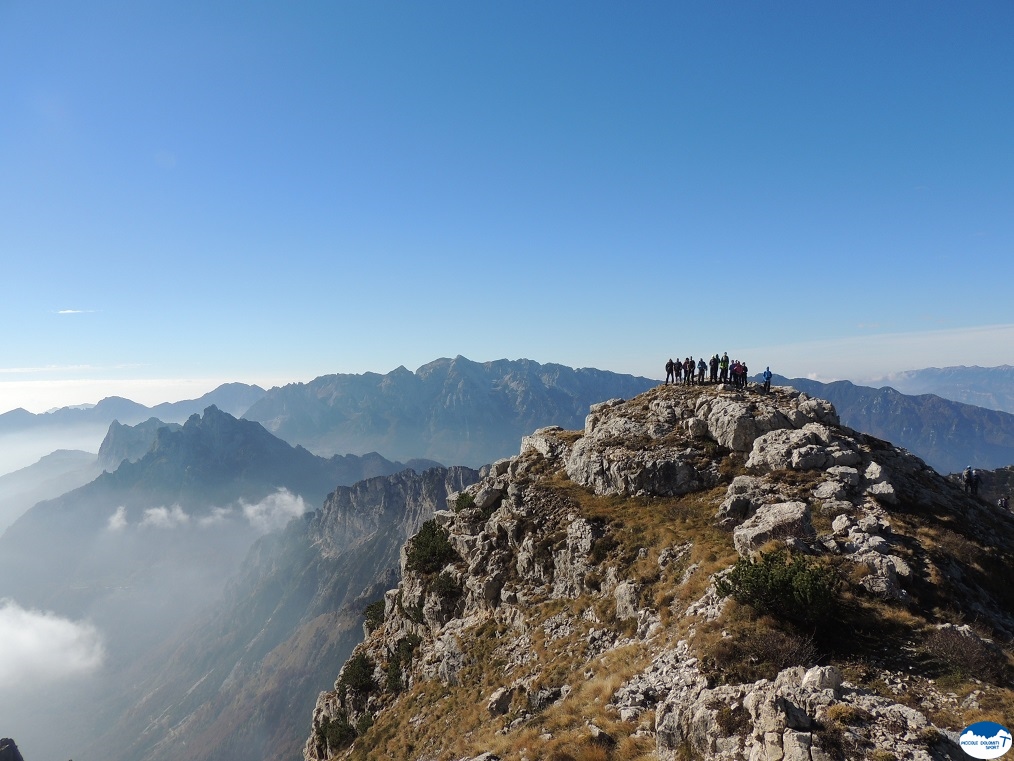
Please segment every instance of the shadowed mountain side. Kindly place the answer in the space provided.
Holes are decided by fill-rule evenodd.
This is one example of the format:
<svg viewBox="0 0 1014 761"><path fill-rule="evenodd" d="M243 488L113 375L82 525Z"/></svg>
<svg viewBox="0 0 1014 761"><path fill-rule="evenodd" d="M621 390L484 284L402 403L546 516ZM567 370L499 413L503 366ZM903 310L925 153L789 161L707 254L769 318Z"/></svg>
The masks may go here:
<svg viewBox="0 0 1014 761"><path fill-rule="evenodd" d="M309 505L320 504L336 484L349 484L365 478L397 472L408 465L390 461L376 453L321 458L298 446L294 447L270 434L258 423L233 417L210 406L201 417L194 414L181 429L158 428L149 451L137 462L124 462L115 472L105 472L93 482L59 498L37 506L8 530L13 538L38 526L62 532L102 529L119 505L126 507L125 520L142 521L146 508L175 505L204 513L240 500L257 501L282 488L303 499ZM435 465L432 461L416 460L409 464L418 467Z"/></svg>
<svg viewBox="0 0 1014 761"><path fill-rule="evenodd" d="M838 411L843 424L894 443L912 452L940 472L949 473L960 471L969 464L986 469L1001 467L1014 463L1014 415L951 401L932 395L908 396L889 387L876 389L855 385L847 381L824 383L801 378L791 379L775 376L773 382L777 385L789 385L810 395L830 401Z"/></svg>
<svg viewBox="0 0 1014 761"><path fill-rule="evenodd" d="M526 360L499 360L480 364L459 356L454 359L439 359L411 372L402 366L383 376L375 373L326 375L309 382L272 389L244 415L249 419L260 421L277 436L321 454L376 450L390 457L424 456L443 462L457 462L477 466L515 453L522 436L539 427L555 424L580 428L591 404L613 397L630 397L656 385L658 381L588 368L578 369Z"/></svg>
<svg viewBox="0 0 1014 761"><path fill-rule="evenodd" d="M319 692L330 687L334 671L362 638L363 607L396 582L400 547L436 509L446 506L447 495L477 481L479 474L466 468L433 468L421 474L410 471L371 479L332 492L321 510L290 523L282 533L262 537L251 549L238 580L230 585L222 601L199 622L136 667L124 680L134 689L112 693L130 709L82 758L101 758L108 761L159 761L179 758L180 744L185 742L191 761L251 761L258 759L297 758L305 735L307 717Z"/></svg>
<svg viewBox="0 0 1014 761"><path fill-rule="evenodd" d="M12 523L34 505L41 501L54 498L90 482L102 472L94 454L77 450L57 450L29 466L0 477L0 534Z"/></svg>
<svg viewBox="0 0 1014 761"><path fill-rule="evenodd" d="M979 499L995 506L998 500L1004 496L1011 498L1014 494L1014 465L992 470L979 470L980 484L978 492ZM964 489L963 473L954 473L948 476L949 480L960 488Z"/></svg>
<svg viewBox="0 0 1014 761"><path fill-rule="evenodd" d="M135 626L154 639L165 636L159 626L175 622L217 593L256 537L319 504L334 487L405 468L376 455L321 458L277 439L255 422L237 419L210 406L202 417L192 416L180 430L158 429L151 450L137 462L125 462L119 469L56 499L36 504L0 536L0 597L10 596L24 605L45 607L67 615L104 615L113 641L122 633L124 648L138 647ZM162 605L150 604L162 594Z"/></svg>

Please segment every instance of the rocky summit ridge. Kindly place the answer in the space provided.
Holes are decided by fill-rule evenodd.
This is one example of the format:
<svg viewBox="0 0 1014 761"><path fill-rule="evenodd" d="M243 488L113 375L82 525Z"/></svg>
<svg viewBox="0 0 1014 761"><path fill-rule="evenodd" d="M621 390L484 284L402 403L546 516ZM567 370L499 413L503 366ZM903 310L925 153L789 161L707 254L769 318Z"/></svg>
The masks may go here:
<svg viewBox="0 0 1014 761"><path fill-rule="evenodd" d="M733 759L800 761L963 758L957 732L975 720L1009 722L1014 702L1007 645L1014 634L1014 518L968 495L903 449L841 426L832 404L782 386L765 395L724 386L661 386L626 401L617 399L592 406L582 432L546 427L524 438L518 455L490 465L483 479L458 493L401 550L401 583L366 611L366 638L317 702L303 756L306 761L337 758L626 760Z"/></svg>

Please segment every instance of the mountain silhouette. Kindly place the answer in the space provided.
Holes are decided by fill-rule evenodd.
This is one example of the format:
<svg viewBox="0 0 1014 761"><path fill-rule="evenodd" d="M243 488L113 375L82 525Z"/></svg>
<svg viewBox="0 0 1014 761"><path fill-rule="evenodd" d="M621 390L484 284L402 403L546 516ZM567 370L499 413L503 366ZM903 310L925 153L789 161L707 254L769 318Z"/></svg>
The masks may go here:
<svg viewBox="0 0 1014 761"><path fill-rule="evenodd" d="M555 364L542 364L529 360L502 360L480 363L459 356L453 359L438 359L419 368L414 374L402 366L386 374L326 375L305 384L291 384L270 390L245 413L246 418L258 421L281 438L325 456L339 451L361 453L373 450L393 458L421 457L476 467L511 454L528 431L548 425L580 427L590 404L613 397L630 397L656 385L659 381L588 368L575 369Z"/></svg>

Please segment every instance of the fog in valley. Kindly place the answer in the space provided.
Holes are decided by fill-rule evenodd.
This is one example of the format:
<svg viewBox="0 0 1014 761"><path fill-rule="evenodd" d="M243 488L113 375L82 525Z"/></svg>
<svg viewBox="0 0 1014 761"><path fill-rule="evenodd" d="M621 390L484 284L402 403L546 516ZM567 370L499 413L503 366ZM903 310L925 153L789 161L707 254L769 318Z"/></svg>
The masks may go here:
<svg viewBox="0 0 1014 761"><path fill-rule="evenodd" d="M99 759L84 752L90 738L126 711L124 686L137 680L152 663L164 662L163 648L198 612L219 601L255 539L313 508L301 496L281 487L260 500L239 499L223 504L184 504L96 503L96 495L82 489L9 518L10 524L0 536L0 644L0 710L4 736L14 736L26 759ZM3 453L13 462L14 452Z"/></svg>
<svg viewBox="0 0 1014 761"><path fill-rule="evenodd" d="M0 432L0 477L30 466L38 462L42 458L58 450L67 450L82 451L96 455L108 429L108 423L53 429L43 429L28 431ZM4 495L0 491L0 499Z"/></svg>

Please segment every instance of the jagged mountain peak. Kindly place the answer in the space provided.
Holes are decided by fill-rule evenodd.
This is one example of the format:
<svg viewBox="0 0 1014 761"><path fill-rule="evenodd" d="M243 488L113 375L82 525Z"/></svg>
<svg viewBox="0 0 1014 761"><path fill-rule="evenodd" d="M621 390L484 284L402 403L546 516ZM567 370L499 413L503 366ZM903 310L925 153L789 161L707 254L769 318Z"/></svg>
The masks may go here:
<svg viewBox="0 0 1014 761"><path fill-rule="evenodd" d="M722 759L958 758L957 731L983 717L999 721L1014 703L1009 658L999 646L1013 635L1014 517L972 497L903 450L840 425L832 404L780 386L767 395L725 387L666 387L594 405L581 431L550 427L526 436L517 456L494 463L484 479L455 496L402 550L402 582L385 595L383 614L316 707L303 758L477 758Z"/></svg>
<svg viewBox="0 0 1014 761"><path fill-rule="evenodd" d="M147 453L156 439L159 429L165 428L171 431L181 430L181 426L176 423L166 423L155 417L151 417L144 421L133 426L121 424L118 420L113 420L99 448L98 462L101 467L107 470L114 470L124 461L136 461Z"/></svg>

